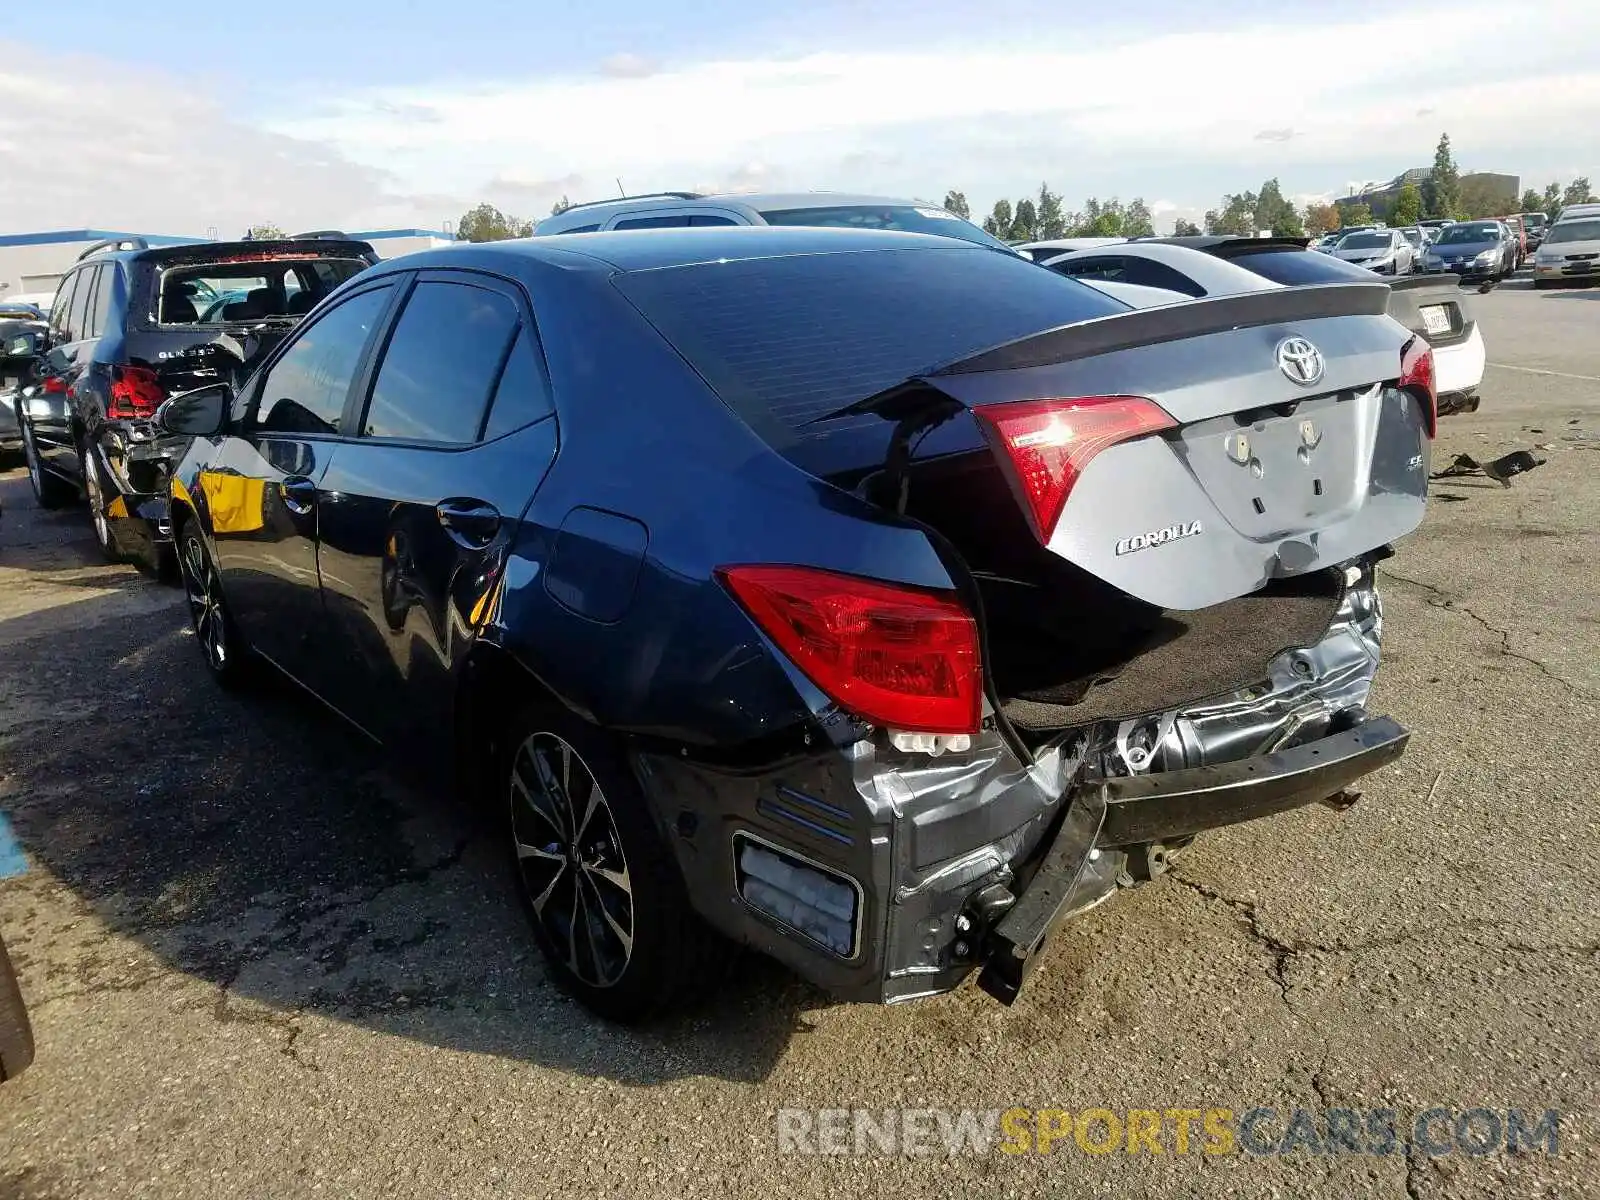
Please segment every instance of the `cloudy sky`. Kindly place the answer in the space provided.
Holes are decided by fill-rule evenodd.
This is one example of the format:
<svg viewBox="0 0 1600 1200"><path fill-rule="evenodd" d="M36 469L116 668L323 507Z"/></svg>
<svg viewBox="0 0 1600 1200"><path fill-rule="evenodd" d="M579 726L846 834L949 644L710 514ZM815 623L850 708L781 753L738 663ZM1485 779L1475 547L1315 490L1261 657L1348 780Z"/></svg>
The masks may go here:
<svg viewBox="0 0 1600 1200"><path fill-rule="evenodd" d="M847 189L937 199L950 187L965 191L975 212L1049 182L1075 208L1089 195L1145 198L1163 226L1275 174L1292 197L1328 196L1430 161L1440 131L1449 131L1462 168L1515 172L1528 187L1584 173L1600 182L1600 9L1596 0L1541 0L1540 4L1243 0L1197 12L1184 0L1120 0L1089 17L1051 0L821 0L777 7L732 0L616 0L599 7L502 0L414 8L376 0L283 0L244 10L212 0L163 0L161 26L127 0L65 0L73 20L22 22L0 46L0 232L82 227L227 237L258 221L290 227L439 227L484 198L517 215L542 216L554 201L672 188Z"/></svg>

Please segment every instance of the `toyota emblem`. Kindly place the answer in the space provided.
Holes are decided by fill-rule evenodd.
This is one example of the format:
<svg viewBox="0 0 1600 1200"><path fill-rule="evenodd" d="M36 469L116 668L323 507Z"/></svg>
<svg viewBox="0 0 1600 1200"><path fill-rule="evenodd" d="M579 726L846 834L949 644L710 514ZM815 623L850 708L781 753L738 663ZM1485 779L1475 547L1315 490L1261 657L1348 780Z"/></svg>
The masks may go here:
<svg viewBox="0 0 1600 1200"><path fill-rule="evenodd" d="M1276 347L1276 358L1279 368L1288 379L1303 386L1313 386L1322 379L1324 372L1324 361L1320 351L1304 337L1292 336L1282 340Z"/></svg>

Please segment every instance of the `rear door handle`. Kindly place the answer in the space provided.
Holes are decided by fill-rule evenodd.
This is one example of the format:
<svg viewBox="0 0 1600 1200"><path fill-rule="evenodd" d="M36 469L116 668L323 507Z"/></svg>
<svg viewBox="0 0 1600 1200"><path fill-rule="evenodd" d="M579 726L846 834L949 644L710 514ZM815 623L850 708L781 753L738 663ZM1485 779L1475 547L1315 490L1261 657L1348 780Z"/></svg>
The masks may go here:
<svg viewBox="0 0 1600 1200"><path fill-rule="evenodd" d="M493 506L483 501L471 499L451 499L440 502L435 509L441 525L455 542L467 549L482 550L492 541L500 527L501 515Z"/></svg>
<svg viewBox="0 0 1600 1200"><path fill-rule="evenodd" d="M310 512L314 506L316 497L316 486L311 480L304 477L288 477L281 482L280 489L285 507L292 513L302 516Z"/></svg>

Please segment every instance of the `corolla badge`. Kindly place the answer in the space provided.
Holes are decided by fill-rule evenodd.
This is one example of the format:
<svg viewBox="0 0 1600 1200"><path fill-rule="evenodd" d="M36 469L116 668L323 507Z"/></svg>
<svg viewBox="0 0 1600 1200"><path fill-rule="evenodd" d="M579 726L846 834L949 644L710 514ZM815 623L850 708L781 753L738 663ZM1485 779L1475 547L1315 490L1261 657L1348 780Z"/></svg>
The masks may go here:
<svg viewBox="0 0 1600 1200"><path fill-rule="evenodd" d="M1275 353L1278 367L1287 378L1300 385L1309 386L1316 384L1323 377L1325 366L1322 353L1304 337L1292 336L1279 341Z"/></svg>
<svg viewBox="0 0 1600 1200"><path fill-rule="evenodd" d="M1121 539L1116 543L1115 552L1119 556L1180 539L1198 535L1203 532L1202 523L1198 520L1168 526L1148 532Z"/></svg>

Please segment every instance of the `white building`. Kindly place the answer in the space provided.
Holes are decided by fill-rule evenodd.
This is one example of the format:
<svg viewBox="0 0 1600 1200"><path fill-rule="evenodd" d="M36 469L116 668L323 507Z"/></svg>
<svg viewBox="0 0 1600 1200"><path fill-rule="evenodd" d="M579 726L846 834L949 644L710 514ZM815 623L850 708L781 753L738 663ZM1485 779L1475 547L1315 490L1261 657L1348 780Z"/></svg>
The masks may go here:
<svg viewBox="0 0 1600 1200"><path fill-rule="evenodd" d="M59 281L85 250L98 243L112 239L141 237L152 247L210 240L205 238L133 233L93 229L80 229L0 235L0 300L23 298L40 299L53 295ZM384 259L455 242L455 235L429 230L411 228L351 232L350 237L369 242Z"/></svg>

